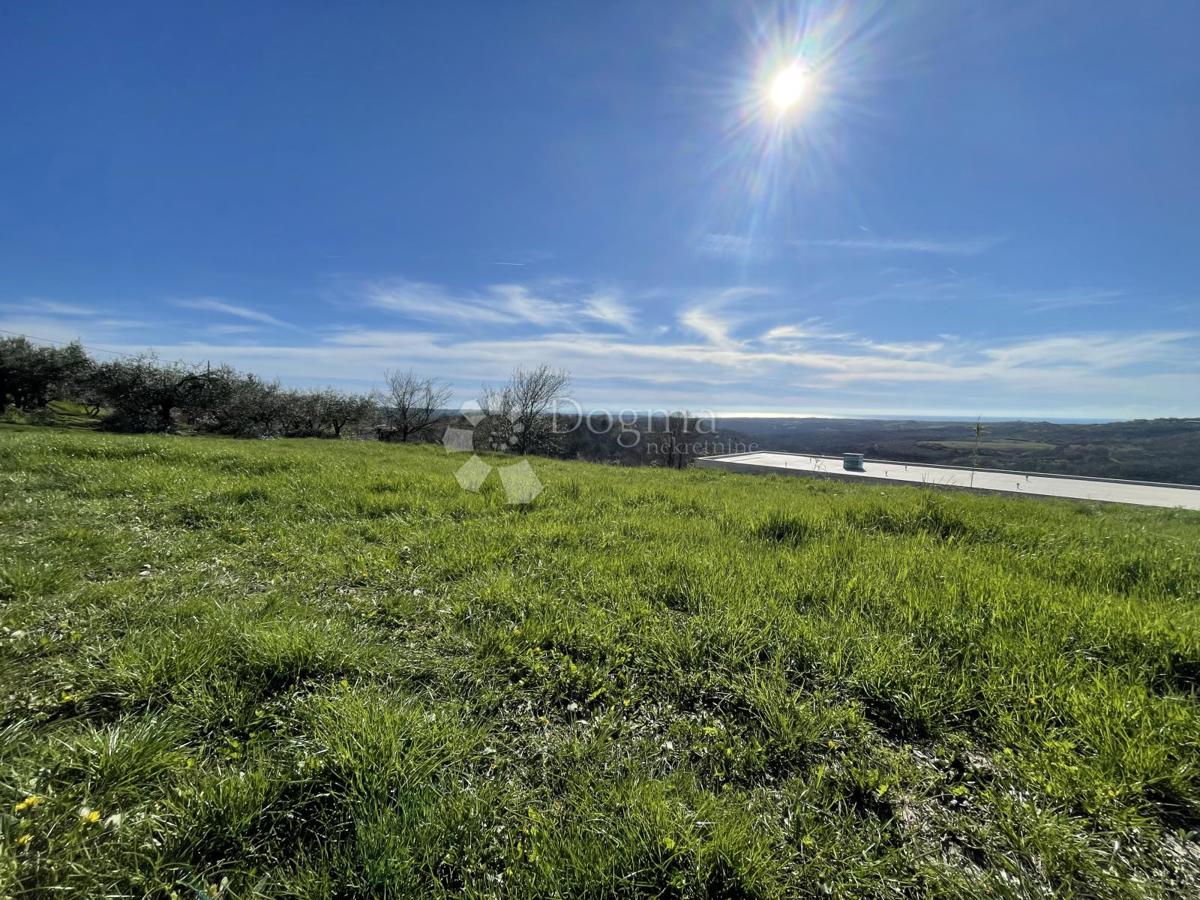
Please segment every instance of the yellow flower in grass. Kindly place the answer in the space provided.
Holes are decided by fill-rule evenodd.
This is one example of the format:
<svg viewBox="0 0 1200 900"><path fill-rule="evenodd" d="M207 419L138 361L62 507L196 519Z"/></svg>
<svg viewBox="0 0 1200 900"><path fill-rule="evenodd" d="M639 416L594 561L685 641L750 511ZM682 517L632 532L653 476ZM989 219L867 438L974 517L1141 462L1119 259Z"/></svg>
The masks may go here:
<svg viewBox="0 0 1200 900"><path fill-rule="evenodd" d="M15 843L18 847L25 847L32 841L32 834L25 833L16 838Z"/></svg>
<svg viewBox="0 0 1200 900"><path fill-rule="evenodd" d="M101 818L101 814L98 810L94 810L87 806L81 806L79 810L79 817L89 824L94 824L99 822Z"/></svg>
<svg viewBox="0 0 1200 900"><path fill-rule="evenodd" d="M36 808L42 802L42 798L36 795L32 795L14 805L14 812L19 813Z"/></svg>

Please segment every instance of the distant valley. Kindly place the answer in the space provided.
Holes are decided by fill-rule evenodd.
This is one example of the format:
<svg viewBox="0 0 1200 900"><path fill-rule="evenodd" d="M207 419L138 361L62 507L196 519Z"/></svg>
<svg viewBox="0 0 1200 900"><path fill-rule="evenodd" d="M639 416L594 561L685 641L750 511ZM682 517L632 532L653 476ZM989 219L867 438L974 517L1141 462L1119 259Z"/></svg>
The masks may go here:
<svg viewBox="0 0 1200 900"><path fill-rule="evenodd" d="M1156 419L1094 424L1066 424L1027 421L983 422L976 452L976 423L972 421L941 421L803 418L729 418L718 419L720 435L757 445L757 449L824 454L861 451L870 457L913 462L969 466L975 464L986 467L1200 485L1200 419Z"/></svg>

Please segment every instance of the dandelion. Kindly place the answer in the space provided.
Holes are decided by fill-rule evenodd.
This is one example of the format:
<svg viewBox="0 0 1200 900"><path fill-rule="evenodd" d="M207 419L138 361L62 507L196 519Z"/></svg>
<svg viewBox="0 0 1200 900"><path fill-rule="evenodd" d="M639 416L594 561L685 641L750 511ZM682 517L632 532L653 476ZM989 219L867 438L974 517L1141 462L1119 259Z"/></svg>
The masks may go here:
<svg viewBox="0 0 1200 900"><path fill-rule="evenodd" d="M32 835L28 833L25 833L16 838L15 843L18 847L25 847L29 845L32 839Z"/></svg>
<svg viewBox="0 0 1200 900"><path fill-rule="evenodd" d="M79 815L82 820L89 824L95 824L99 822L101 818L101 814L98 810L94 810L87 806L81 806L79 810Z"/></svg>
<svg viewBox="0 0 1200 900"><path fill-rule="evenodd" d="M42 802L42 798L36 795L32 795L14 805L14 812L19 813L36 808Z"/></svg>

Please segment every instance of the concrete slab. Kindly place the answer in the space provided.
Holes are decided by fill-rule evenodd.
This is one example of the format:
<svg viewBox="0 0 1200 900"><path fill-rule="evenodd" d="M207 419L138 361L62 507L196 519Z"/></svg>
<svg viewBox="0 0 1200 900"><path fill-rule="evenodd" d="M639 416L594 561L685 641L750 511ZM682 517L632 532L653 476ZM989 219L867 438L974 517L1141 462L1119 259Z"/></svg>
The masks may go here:
<svg viewBox="0 0 1200 900"><path fill-rule="evenodd" d="M932 487L971 490L1027 496L1039 496L1173 508L1200 510L1200 486L1192 486L1016 472L992 469L975 469L874 460L865 460L862 472L844 470L841 457L815 456L777 452L754 452L701 458L695 462L699 467L765 474L782 474L879 483L907 484Z"/></svg>

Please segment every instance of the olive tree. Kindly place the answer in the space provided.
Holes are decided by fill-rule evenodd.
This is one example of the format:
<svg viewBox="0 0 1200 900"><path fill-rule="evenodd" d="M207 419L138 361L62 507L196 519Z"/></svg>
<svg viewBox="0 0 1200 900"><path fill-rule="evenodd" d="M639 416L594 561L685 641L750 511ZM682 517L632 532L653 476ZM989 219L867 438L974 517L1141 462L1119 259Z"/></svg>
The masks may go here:
<svg viewBox="0 0 1200 900"><path fill-rule="evenodd" d="M0 413L11 404L25 410L42 409L53 399L73 399L93 367L92 361L79 343L72 343L62 348L34 345L23 337L0 338Z"/></svg>
<svg viewBox="0 0 1200 900"><path fill-rule="evenodd" d="M204 404L203 395L209 389L210 373L180 362L163 363L152 353L133 358L109 361L98 366L92 378L92 385L99 398L111 411L104 421L105 426L116 430L137 431L169 431L175 427L174 411Z"/></svg>
<svg viewBox="0 0 1200 900"><path fill-rule="evenodd" d="M328 425L333 431L334 437L341 438L344 428L357 426L366 422L372 417L375 410L375 403L371 398L363 395L346 394L330 389L317 394L320 420L321 425Z"/></svg>

